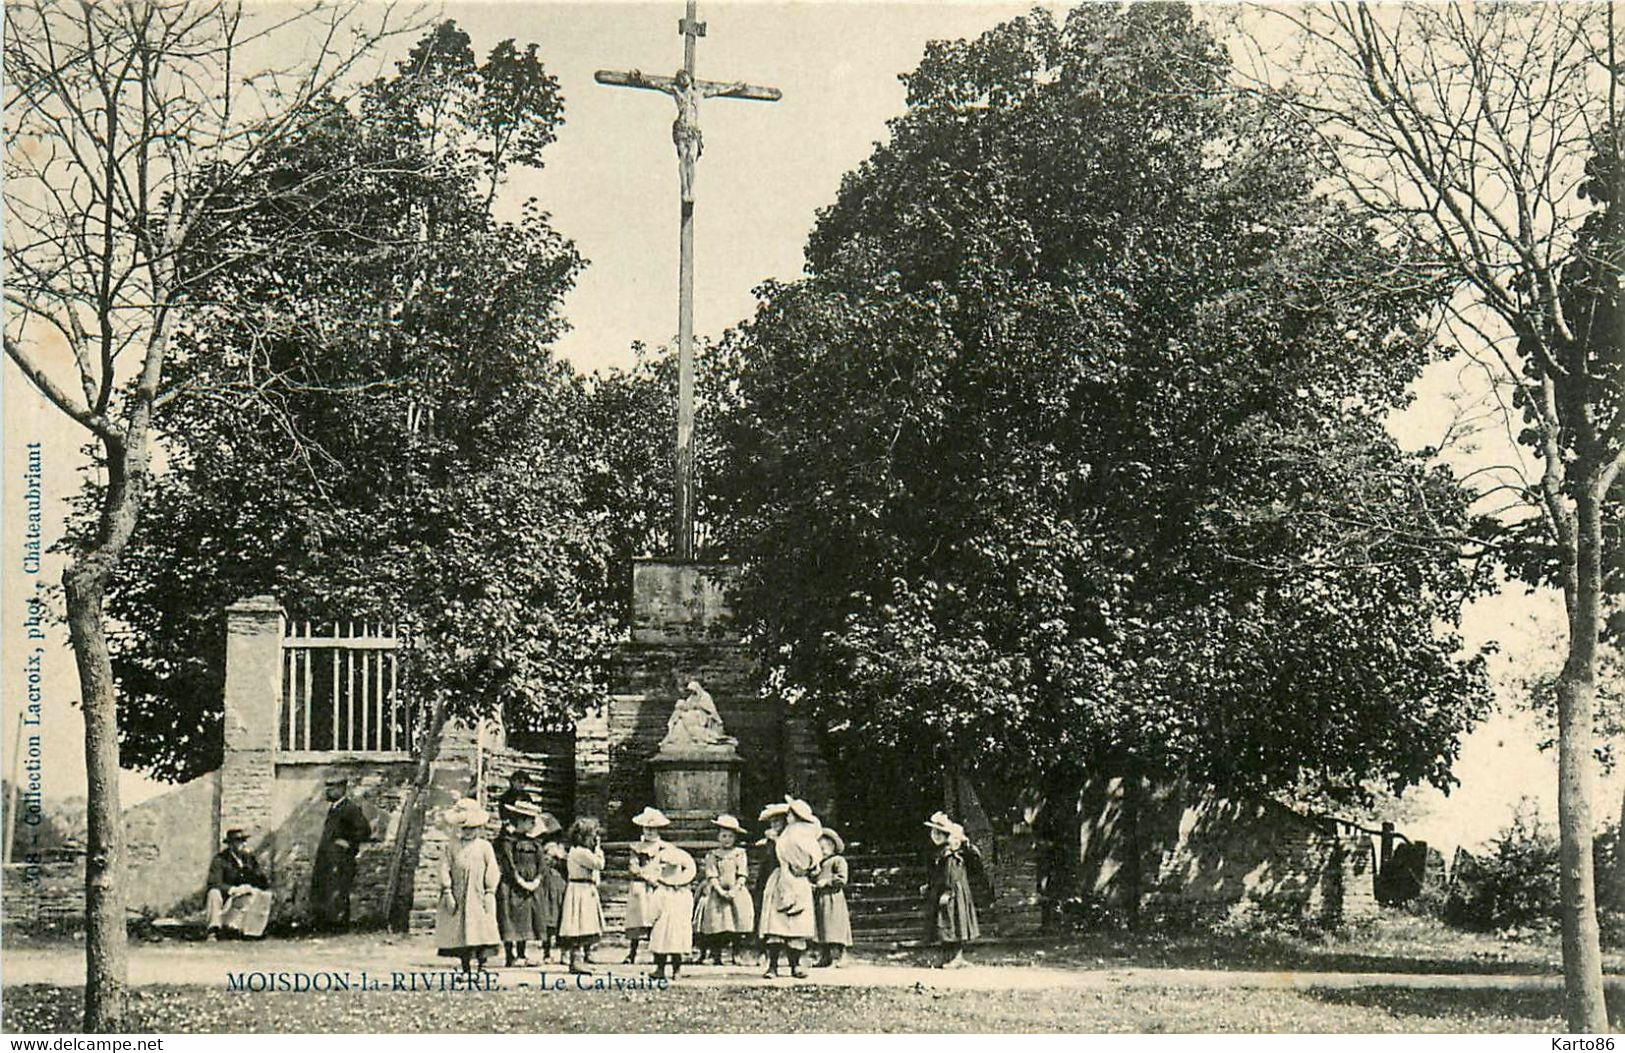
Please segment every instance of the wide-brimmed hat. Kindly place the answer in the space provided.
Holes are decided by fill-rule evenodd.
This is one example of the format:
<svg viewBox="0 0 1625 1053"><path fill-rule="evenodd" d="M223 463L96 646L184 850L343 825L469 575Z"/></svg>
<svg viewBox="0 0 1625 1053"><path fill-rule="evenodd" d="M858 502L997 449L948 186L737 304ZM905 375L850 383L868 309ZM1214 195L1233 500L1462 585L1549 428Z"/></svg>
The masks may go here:
<svg viewBox="0 0 1625 1053"><path fill-rule="evenodd" d="M541 807L532 802L520 799L509 803L503 806L505 811L508 815L515 816L529 817L533 819L538 818L542 813Z"/></svg>
<svg viewBox="0 0 1625 1053"><path fill-rule="evenodd" d="M787 805L782 803L775 802L767 805L763 808L758 818L758 822L767 822L776 817L787 815L789 813L789 809Z"/></svg>
<svg viewBox="0 0 1625 1053"><path fill-rule="evenodd" d="M956 824L943 811L937 811L922 825L938 830L951 836L955 834Z"/></svg>
<svg viewBox="0 0 1625 1053"><path fill-rule="evenodd" d="M228 842L240 840L246 841L249 838L247 832L241 828L232 828L225 831L224 839Z"/></svg>
<svg viewBox="0 0 1625 1053"><path fill-rule="evenodd" d="M630 821L635 825L646 828L660 828L670 825L670 821L660 810L647 806Z"/></svg>
<svg viewBox="0 0 1625 1053"><path fill-rule="evenodd" d="M560 832L563 828L561 823L551 812L539 811L532 833L533 836L546 836Z"/></svg>
<svg viewBox="0 0 1625 1053"><path fill-rule="evenodd" d="M481 806L478 801L472 798L464 798L442 812L442 821L449 827L460 827L483 826L489 822L489 815Z"/></svg>
<svg viewBox="0 0 1625 1053"><path fill-rule="evenodd" d="M327 777L324 781L325 785L329 787L334 786L341 786L347 788L349 780L347 776L341 775L334 775Z"/></svg>
<svg viewBox="0 0 1625 1053"><path fill-rule="evenodd" d="M737 818L730 814L725 813L712 820L712 824L721 829L730 831L740 836L746 836L746 832Z"/></svg>
<svg viewBox="0 0 1625 1053"><path fill-rule="evenodd" d="M803 822L817 822L816 817L808 803L798 798L788 795L785 799L785 805L790 815Z"/></svg>
<svg viewBox="0 0 1625 1053"><path fill-rule="evenodd" d="M842 853L846 850L844 840L838 832L832 828L827 827L823 827L820 832L820 838L826 838L832 841L837 854Z"/></svg>

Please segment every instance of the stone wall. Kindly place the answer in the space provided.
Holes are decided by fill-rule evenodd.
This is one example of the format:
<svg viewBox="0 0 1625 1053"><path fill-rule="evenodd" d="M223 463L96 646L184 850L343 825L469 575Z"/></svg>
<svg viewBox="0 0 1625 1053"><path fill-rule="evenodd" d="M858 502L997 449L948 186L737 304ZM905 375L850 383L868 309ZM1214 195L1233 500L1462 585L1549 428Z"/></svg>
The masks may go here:
<svg viewBox="0 0 1625 1053"><path fill-rule="evenodd" d="M222 783L218 772L206 774L125 810L127 857L125 892L129 909L154 917L183 917L202 908L205 882L210 862L222 846L221 829L217 826L216 813Z"/></svg>
<svg viewBox="0 0 1625 1053"><path fill-rule="evenodd" d="M1042 926L1042 912L1038 889L1038 855L1035 839L1029 831L995 836L981 845L994 883L994 898L985 911L984 920L988 934L1002 938L1022 937L1037 934Z"/></svg>
<svg viewBox="0 0 1625 1053"><path fill-rule="evenodd" d="M1369 915L1377 909L1374 891L1375 852L1371 837L1331 820L1305 817L1273 801L1230 800L1178 783L1132 787L1122 779L1100 779L1086 787L1077 892L1118 908L1129 904L1138 888L1142 907L1208 918L1251 912L1269 912L1335 921ZM1132 867L1137 845L1139 866Z"/></svg>
<svg viewBox="0 0 1625 1053"><path fill-rule="evenodd" d="M682 563L653 559L638 559L633 563L631 637L634 643L655 644L690 644L711 641L738 643L728 594L738 577L739 569L733 565Z"/></svg>
<svg viewBox="0 0 1625 1053"><path fill-rule="evenodd" d="M85 867L83 855L72 858L36 864L20 863L5 864L0 884L4 929L13 932L39 932L57 929L75 929L83 926Z"/></svg>
<svg viewBox="0 0 1625 1053"><path fill-rule="evenodd" d="M254 847L272 877L275 898L271 923L279 925L302 925L311 913L310 886L314 858L329 806L324 794L327 777L348 777L351 797L361 806L372 826L372 840L360 847L351 906L352 919L357 925L385 925L393 914L385 899L396 834L415 769L413 761L337 761L330 763L312 762L279 763L263 823L255 829ZM416 859L408 860L408 874Z"/></svg>
<svg viewBox="0 0 1625 1053"><path fill-rule="evenodd" d="M201 911L208 866L221 845L215 819L220 782L218 773L209 773L125 810L126 866L123 872L127 908L143 916L187 918ZM82 852L33 865L18 862L5 869L4 909L5 923L26 930L80 925L83 915L85 867Z"/></svg>

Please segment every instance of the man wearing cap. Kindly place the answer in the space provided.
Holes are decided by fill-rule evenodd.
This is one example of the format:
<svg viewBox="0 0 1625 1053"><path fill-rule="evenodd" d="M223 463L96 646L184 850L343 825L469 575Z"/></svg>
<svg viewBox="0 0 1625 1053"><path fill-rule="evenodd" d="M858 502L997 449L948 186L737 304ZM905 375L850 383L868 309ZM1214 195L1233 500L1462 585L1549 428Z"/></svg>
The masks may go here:
<svg viewBox="0 0 1625 1053"><path fill-rule="evenodd" d="M248 838L244 829L234 828L226 832L226 845L211 862L206 881L207 940L214 941L222 930L243 936L256 937L262 935L269 919L272 897L269 878L265 875L253 853L245 848Z"/></svg>
<svg viewBox="0 0 1625 1053"><path fill-rule="evenodd" d="M350 897L356 869L356 858L361 844L371 838L371 826L361 806L348 796L348 781L340 776L326 780L326 798L329 804L313 867L311 891L312 925L317 929L336 932L344 931L350 923Z"/></svg>
<svg viewBox="0 0 1625 1053"><path fill-rule="evenodd" d="M539 795L533 783L533 777L527 769L520 768L514 770L509 777L509 785L498 800L498 809L505 815L505 810L522 801L534 804L540 809Z"/></svg>

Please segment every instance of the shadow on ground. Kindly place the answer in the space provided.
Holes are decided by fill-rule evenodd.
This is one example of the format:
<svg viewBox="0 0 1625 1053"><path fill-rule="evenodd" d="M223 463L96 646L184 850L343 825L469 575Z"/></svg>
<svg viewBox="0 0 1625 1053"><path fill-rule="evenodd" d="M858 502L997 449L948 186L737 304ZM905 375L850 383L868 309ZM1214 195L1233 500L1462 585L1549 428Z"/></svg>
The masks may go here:
<svg viewBox="0 0 1625 1053"><path fill-rule="evenodd" d="M1344 989L1312 989L1305 993L1318 1001L1334 1006L1382 1011L1398 1018L1453 1021L1510 1018L1548 1022L1553 1030L1563 1031L1564 996L1562 990L1444 989L1415 990L1384 987ZM1617 1030L1625 1022L1625 985L1611 984L1606 994L1611 1025Z"/></svg>

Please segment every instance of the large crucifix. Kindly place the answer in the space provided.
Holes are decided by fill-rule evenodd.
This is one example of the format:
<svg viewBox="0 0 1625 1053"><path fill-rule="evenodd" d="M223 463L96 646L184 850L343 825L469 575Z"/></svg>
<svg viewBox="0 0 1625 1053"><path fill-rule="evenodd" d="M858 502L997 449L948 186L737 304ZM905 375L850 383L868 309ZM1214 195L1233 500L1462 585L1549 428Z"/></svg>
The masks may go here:
<svg viewBox="0 0 1625 1053"><path fill-rule="evenodd" d="M679 374L674 529L675 557L681 561L692 561L694 553L693 494L692 482L694 402L693 307L694 271L693 233L695 168L703 148L698 118L699 104L703 98L720 97L772 102L782 98L780 90L737 82L702 81L696 77L695 58L697 39L705 35L705 24L697 20L697 0L687 0L685 17L679 21L679 31L684 39L684 63L674 76L647 75L639 71L598 71L594 78L600 84L654 90L670 95L678 110L671 130L678 157L680 193L679 329Z"/></svg>

